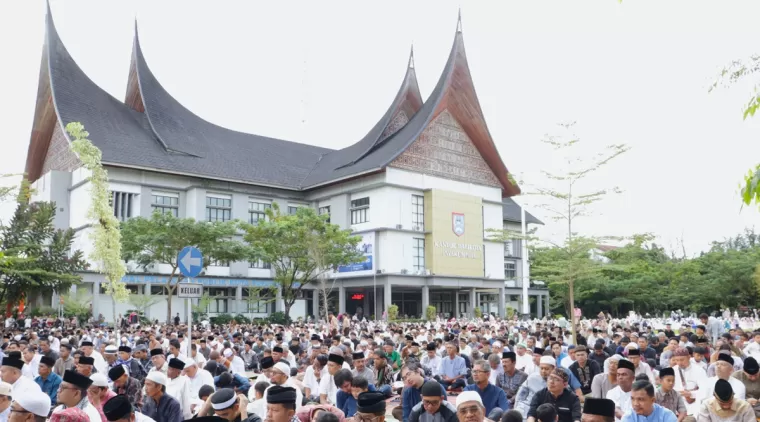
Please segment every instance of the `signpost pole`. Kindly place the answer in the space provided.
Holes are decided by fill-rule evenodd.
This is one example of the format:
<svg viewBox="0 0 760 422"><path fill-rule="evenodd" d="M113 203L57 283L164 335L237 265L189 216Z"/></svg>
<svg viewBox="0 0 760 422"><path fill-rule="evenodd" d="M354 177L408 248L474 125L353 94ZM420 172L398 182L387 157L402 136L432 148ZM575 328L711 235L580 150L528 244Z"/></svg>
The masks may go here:
<svg viewBox="0 0 760 422"><path fill-rule="evenodd" d="M192 349L192 323L193 321L191 309L191 304L192 298L186 298L185 300L187 320L187 346L186 357L191 359L192 355L191 351ZM189 283L192 280L188 280Z"/></svg>
<svg viewBox="0 0 760 422"><path fill-rule="evenodd" d="M202 292L202 285L196 291L189 286L192 285L192 278L197 277L201 272L203 268L203 257L200 250L192 246L187 246L181 250L177 257L177 262L180 272L184 275L187 280L185 284L187 292L185 295L183 292L183 286L180 282L178 297L185 297L185 303L187 323L187 358L192 357L192 323L191 298L196 297L201 297L197 294Z"/></svg>

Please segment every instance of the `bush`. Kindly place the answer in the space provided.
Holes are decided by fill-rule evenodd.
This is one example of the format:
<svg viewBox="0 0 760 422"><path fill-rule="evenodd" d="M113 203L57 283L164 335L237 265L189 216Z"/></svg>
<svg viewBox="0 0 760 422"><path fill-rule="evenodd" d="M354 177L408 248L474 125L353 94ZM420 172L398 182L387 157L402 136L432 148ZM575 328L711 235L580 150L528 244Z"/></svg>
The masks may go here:
<svg viewBox="0 0 760 422"><path fill-rule="evenodd" d="M280 311L278 311L273 313L269 316L268 321L270 324L289 325L292 321L289 315L287 315Z"/></svg>
<svg viewBox="0 0 760 422"><path fill-rule="evenodd" d="M31 310L30 315L30 316L34 317L45 316L54 316L58 315L58 311L52 307L47 306L43 306L41 307L35 308Z"/></svg>
<svg viewBox="0 0 760 422"><path fill-rule="evenodd" d="M474 316L477 318L482 318L482 309L478 307L477 306L474 310Z"/></svg>
<svg viewBox="0 0 760 422"><path fill-rule="evenodd" d="M239 314L234 317L234 319L235 321L240 324L250 324L251 320L245 316L241 314Z"/></svg>
<svg viewBox="0 0 760 422"><path fill-rule="evenodd" d="M514 316L516 312L516 309L512 308L511 306L507 306L506 309L506 315L507 319L512 319Z"/></svg>
<svg viewBox="0 0 760 422"><path fill-rule="evenodd" d="M432 306L428 306L426 310L426 316L428 321L432 321L436 319L436 307L431 305Z"/></svg>
<svg viewBox="0 0 760 422"><path fill-rule="evenodd" d="M393 304L394 305L389 306L387 310L388 320L390 321L394 321L398 318L398 314L399 310L397 305Z"/></svg>
<svg viewBox="0 0 760 422"><path fill-rule="evenodd" d="M223 314L215 317L212 317L209 319L210 323L216 325L220 325L229 324L233 318L232 317L231 315L227 314Z"/></svg>

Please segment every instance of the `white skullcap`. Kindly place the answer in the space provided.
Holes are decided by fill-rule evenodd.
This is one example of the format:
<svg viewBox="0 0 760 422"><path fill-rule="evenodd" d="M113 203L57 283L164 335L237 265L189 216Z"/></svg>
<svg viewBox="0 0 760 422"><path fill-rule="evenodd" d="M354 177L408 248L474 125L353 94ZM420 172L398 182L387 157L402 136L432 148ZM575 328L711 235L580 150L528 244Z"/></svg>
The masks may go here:
<svg viewBox="0 0 760 422"><path fill-rule="evenodd" d="M90 376L90 378L93 382L92 383L93 386L102 387L108 387L108 381L106 378L106 376L101 373L95 373Z"/></svg>
<svg viewBox="0 0 760 422"><path fill-rule="evenodd" d="M360 343L361 346L368 346L368 342L365 340L361 340Z"/></svg>
<svg viewBox="0 0 760 422"><path fill-rule="evenodd" d="M287 364L283 362L278 362L278 363L274 365L274 369L276 369L281 372L287 376L290 376L290 366Z"/></svg>
<svg viewBox="0 0 760 422"><path fill-rule="evenodd" d="M456 406L457 410L463 403L474 401L483 406L483 402L479 393L475 391L464 391L458 395L456 401Z"/></svg>
<svg viewBox="0 0 760 422"><path fill-rule="evenodd" d="M551 356L542 356L540 359L539 364L547 364L552 366L556 366L556 360Z"/></svg>
<svg viewBox="0 0 760 422"><path fill-rule="evenodd" d="M42 417L47 417L50 411L51 401L50 397L45 393L39 390L30 389L22 394L13 397L13 400L19 404L23 409L36 415Z"/></svg>
<svg viewBox="0 0 760 422"><path fill-rule="evenodd" d="M192 366L196 364L196 361L191 357L185 357L184 359L185 367Z"/></svg>
<svg viewBox="0 0 760 422"><path fill-rule="evenodd" d="M151 370L148 374L145 379L161 385L166 386L167 384L167 379L165 375L161 372L156 370Z"/></svg>
<svg viewBox="0 0 760 422"><path fill-rule="evenodd" d="M114 345L109 345L104 349L105 354L115 354L118 352L118 348Z"/></svg>
<svg viewBox="0 0 760 422"><path fill-rule="evenodd" d="M233 353L231 349L228 348L223 351L224 358L225 357L229 357L233 355Z"/></svg>

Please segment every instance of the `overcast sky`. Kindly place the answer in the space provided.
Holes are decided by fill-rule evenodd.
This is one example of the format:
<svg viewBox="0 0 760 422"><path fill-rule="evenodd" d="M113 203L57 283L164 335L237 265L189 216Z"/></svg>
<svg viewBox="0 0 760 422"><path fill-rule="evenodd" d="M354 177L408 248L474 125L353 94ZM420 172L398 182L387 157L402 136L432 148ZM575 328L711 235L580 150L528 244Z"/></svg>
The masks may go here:
<svg viewBox="0 0 760 422"><path fill-rule="evenodd" d="M166 89L193 112L210 121L232 129L339 149L360 139L385 112L403 77L410 47L414 43L416 69L423 98L428 96L438 79L452 43L459 6L462 10L464 40L471 71L488 127L510 172L534 184L543 185L539 170L557 171L559 157L548 152L539 141L546 132L555 132L557 122L577 121L575 131L591 153L610 143L627 143L633 149L583 184L585 192L616 185L625 191L595 207L597 216L576 221L578 232L599 235L624 235L652 231L666 247L678 247L678 239L684 239L688 255L707 248L710 241L731 236L760 222L760 211L754 208L741 211L737 185L745 171L760 161L759 120L742 121L741 106L748 98L750 84L708 94L707 88L721 67L731 60L760 52L756 20L760 13L760 2L625 0L492 1L260 2L51 0L54 19L65 45L83 70L106 91L123 101L132 46L134 18L138 19L142 46L149 66ZM1 112L4 146L0 164L3 173L23 172L34 109L43 39L45 6L42 0L16 0L0 2ZM562 227L533 206L534 214L548 222L543 234L561 233ZM516 198L530 207L535 198ZM8 216L7 205L0 215Z"/></svg>

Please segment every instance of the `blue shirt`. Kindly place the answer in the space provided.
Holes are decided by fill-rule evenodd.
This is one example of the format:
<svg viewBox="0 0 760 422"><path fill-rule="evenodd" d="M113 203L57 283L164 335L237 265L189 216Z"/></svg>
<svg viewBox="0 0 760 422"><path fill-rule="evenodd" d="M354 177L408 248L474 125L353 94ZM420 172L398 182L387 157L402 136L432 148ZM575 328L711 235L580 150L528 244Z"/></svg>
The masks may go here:
<svg viewBox="0 0 760 422"><path fill-rule="evenodd" d="M559 366L564 372L568 374L569 378L569 385L572 391L576 392L574 391L582 387L576 376L567 368Z"/></svg>
<svg viewBox="0 0 760 422"><path fill-rule="evenodd" d="M402 394L402 400L403 422L407 422L414 406L418 404L422 400L421 395L421 390L414 387L404 387ZM446 400L447 395L444 387L441 384L441 395ZM425 379L425 383L429 380Z"/></svg>
<svg viewBox="0 0 760 422"><path fill-rule="evenodd" d="M632 411L628 411L621 420L621 422L677 422L677 417L672 411L654 403L652 413L648 416L639 415Z"/></svg>
<svg viewBox="0 0 760 422"><path fill-rule="evenodd" d="M42 392L46 394L50 397L51 401L51 405L57 404L57 395L58 389L63 379L58 375L52 372L51 372L47 378L43 380L42 376L37 376L34 380L37 385L41 388Z"/></svg>
<svg viewBox="0 0 760 422"><path fill-rule="evenodd" d="M484 390L480 390L476 384L472 384L465 387L463 391L474 391L478 392L485 408L485 413L487 417L494 408L499 408L504 411L509 410L509 404L507 400L505 392L500 388L497 387L492 384L488 383Z"/></svg>
<svg viewBox="0 0 760 422"><path fill-rule="evenodd" d="M231 374L233 378L233 387L237 388L239 392L244 394L247 396L249 390L251 386L248 379L238 374ZM218 384L220 376L216 376L214 379L215 387Z"/></svg>
<svg viewBox="0 0 760 422"><path fill-rule="evenodd" d="M342 390L338 389L336 396L336 407L342 411L347 418L355 415L357 411L357 404L356 400L351 393L347 393ZM370 384L368 386L368 391L372 392L376 391L374 385Z"/></svg>
<svg viewBox="0 0 760 422"><path fill-rule="evenodd" d="M442 359L441 366L441 375L444 375L448 377L453 378L467 374L465 359L458 355L452 360L449 355Z"/></svg>

